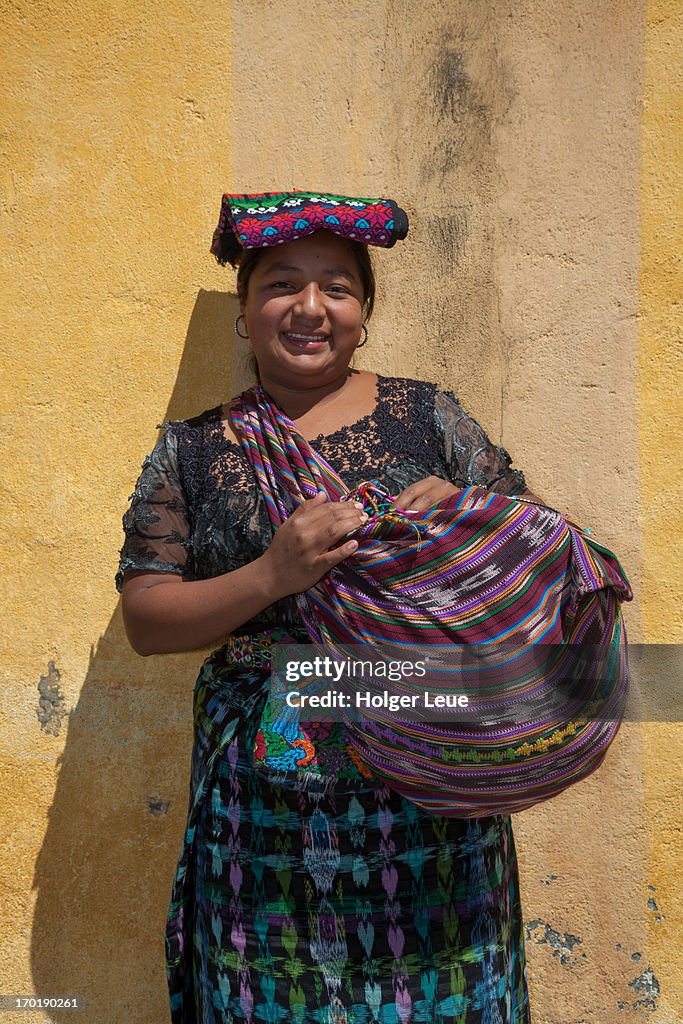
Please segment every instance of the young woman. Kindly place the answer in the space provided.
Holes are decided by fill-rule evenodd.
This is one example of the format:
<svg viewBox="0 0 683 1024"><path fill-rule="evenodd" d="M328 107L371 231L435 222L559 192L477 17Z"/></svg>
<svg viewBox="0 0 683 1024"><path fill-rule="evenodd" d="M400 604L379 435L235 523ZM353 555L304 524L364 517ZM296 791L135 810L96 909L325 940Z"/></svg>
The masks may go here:
<svg viewBox="0 0 683 1024"><path fill-rule="evenodd" d="M293 734L278 728L268 689L270 647L282 639L308 643L293 595L307 590L358 548L354 535L367 518L358 503L327 500L324 492L304 501L274 533L262 492L233 428L227 404L169 424L144 465L124 521L126 535L117 580L128 638L142 656L217 646L201 668L194 692L195 741L188 823L166 929L172 1022L306 1024L437 1024L520 1024L529 1020L517 864L509 817L498 815L463 820L429 814L362 771L340 723L318 723ZM234 251L241 311L235 330L250 340L262 388L350 487L372 477L404 508L423 510L474 483L507 495L527 494L523 475L449 394L428 383L352 370L354 351L366 338L375 284L366 244L324 228L287 242Z"/></svg>

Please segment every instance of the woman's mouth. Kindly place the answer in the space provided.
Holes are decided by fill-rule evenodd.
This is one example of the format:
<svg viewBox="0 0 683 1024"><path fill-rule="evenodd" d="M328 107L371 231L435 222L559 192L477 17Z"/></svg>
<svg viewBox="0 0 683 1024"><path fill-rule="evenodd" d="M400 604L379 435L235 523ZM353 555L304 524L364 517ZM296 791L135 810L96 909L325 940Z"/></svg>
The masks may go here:
<svg viewBox="0 0 683 1024"><path fill-rule="evenodd" d="M325 346L332 337L328 334L297 332L286 331L281 333L288 343L298 348L306 349L319 348Z"/></svg>

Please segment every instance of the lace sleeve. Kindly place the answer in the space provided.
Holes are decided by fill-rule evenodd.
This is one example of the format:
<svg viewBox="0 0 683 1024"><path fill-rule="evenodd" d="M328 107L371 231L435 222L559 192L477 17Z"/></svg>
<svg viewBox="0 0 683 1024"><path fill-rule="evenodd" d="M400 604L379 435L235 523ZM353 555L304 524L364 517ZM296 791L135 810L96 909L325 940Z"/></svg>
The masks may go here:
<svg viewBox="0 0 683 1024"><path fill-rule="evenodd" d="M505 448L493 444L479 424L464 412L459 402L451 392L437 392L435 396L435 412L443 433L446 459L451 482L460 487L479 485L502 494L519 495L527 489L524 475L520 470L511 468L511 457Z"/></svg>
<svg viewBox="0 0 683 1024"><path fill-rule="evenodd" d="M177 440L170 424L160 424L165 430L152 451L145 459L133 493L129 497L130 504L122 519L125 538L115 579L117 591L122 592L125 570L140 569L184 575L187 570L190 527L188 504L178 471Z"/></svg>

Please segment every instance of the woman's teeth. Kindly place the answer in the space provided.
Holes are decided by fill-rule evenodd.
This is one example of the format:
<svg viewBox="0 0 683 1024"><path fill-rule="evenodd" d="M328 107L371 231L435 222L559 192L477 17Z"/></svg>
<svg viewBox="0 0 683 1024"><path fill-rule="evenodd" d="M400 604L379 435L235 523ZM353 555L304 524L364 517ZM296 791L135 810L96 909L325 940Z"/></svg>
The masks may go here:
<svg viewBox="0 0 683 1024"><path fill-rule="evenodd" d="M306 343L318 343L326 341L329 337L329 335L313 335L290 332L285 332L285 336L290 340Z"/></svg>

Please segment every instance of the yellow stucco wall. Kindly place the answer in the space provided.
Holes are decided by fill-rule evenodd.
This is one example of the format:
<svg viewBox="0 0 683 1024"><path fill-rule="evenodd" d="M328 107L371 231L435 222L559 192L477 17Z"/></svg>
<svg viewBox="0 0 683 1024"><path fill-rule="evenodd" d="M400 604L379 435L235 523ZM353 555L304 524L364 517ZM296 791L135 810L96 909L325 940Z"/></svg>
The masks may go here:
<svg viewBox="0 0 683 1024"><path fill-rule="evenodd" d="M457 390L465 405L514 455L534 489L584 522L620 554L637 592L627 620L632 640L681 642L674 612L677 578L671 554L680 526L664 497L678 477L676 342L681 336L681 235L676 176L680 160L682 14L676 2L490 0L345 2L301 2L101 5L25 4L2 6L0 185L1 316L6 351L0 413L10 459L3 481L2 662L0 848L0 993L84 995L83 1022L154 1024L167 1019L162 930L185 817L191 741L191 689L202 654L140 659L127 647L113 580L125 501L160 420L190 415L229 397L245 380L244 354L232 337L232 277L207 255L222 190L296 186L398 196L413 217L405 245L377 256L381 298L359 366L430 378ZM534 1024L610 1024L621 1019L666 1024L683 1020L682 979L675 948L680 931L680 725L628 723L601 771L579 788L517 819ZM15 1018L27 1022L53 1019L34 1011Z"/></svg>
<svg viewBox="0 0 683 1024"><path fill-rule="evenodd" d="M643 551L642 602L644 637L649 643L681 644L683 621L677 574L672 568L672 552L677 551L680 566L682 520L680 513L682 494L680 464L681 430L681 357L683 353L683 205L680 176L683 163L683 67L680 58L683 35L683 8L670 0L649 3L642 133L640 308L638 366L639 428L642 474L641 486ZM679 723L646 723L644 737L650 899L649 934L650 961L655 964L661 989L660 1008L662 1020L683 1020L683 975L680 952L683 929L683 893L680 882L683 865L681 770L683 762L683 731Z"/></svg>

